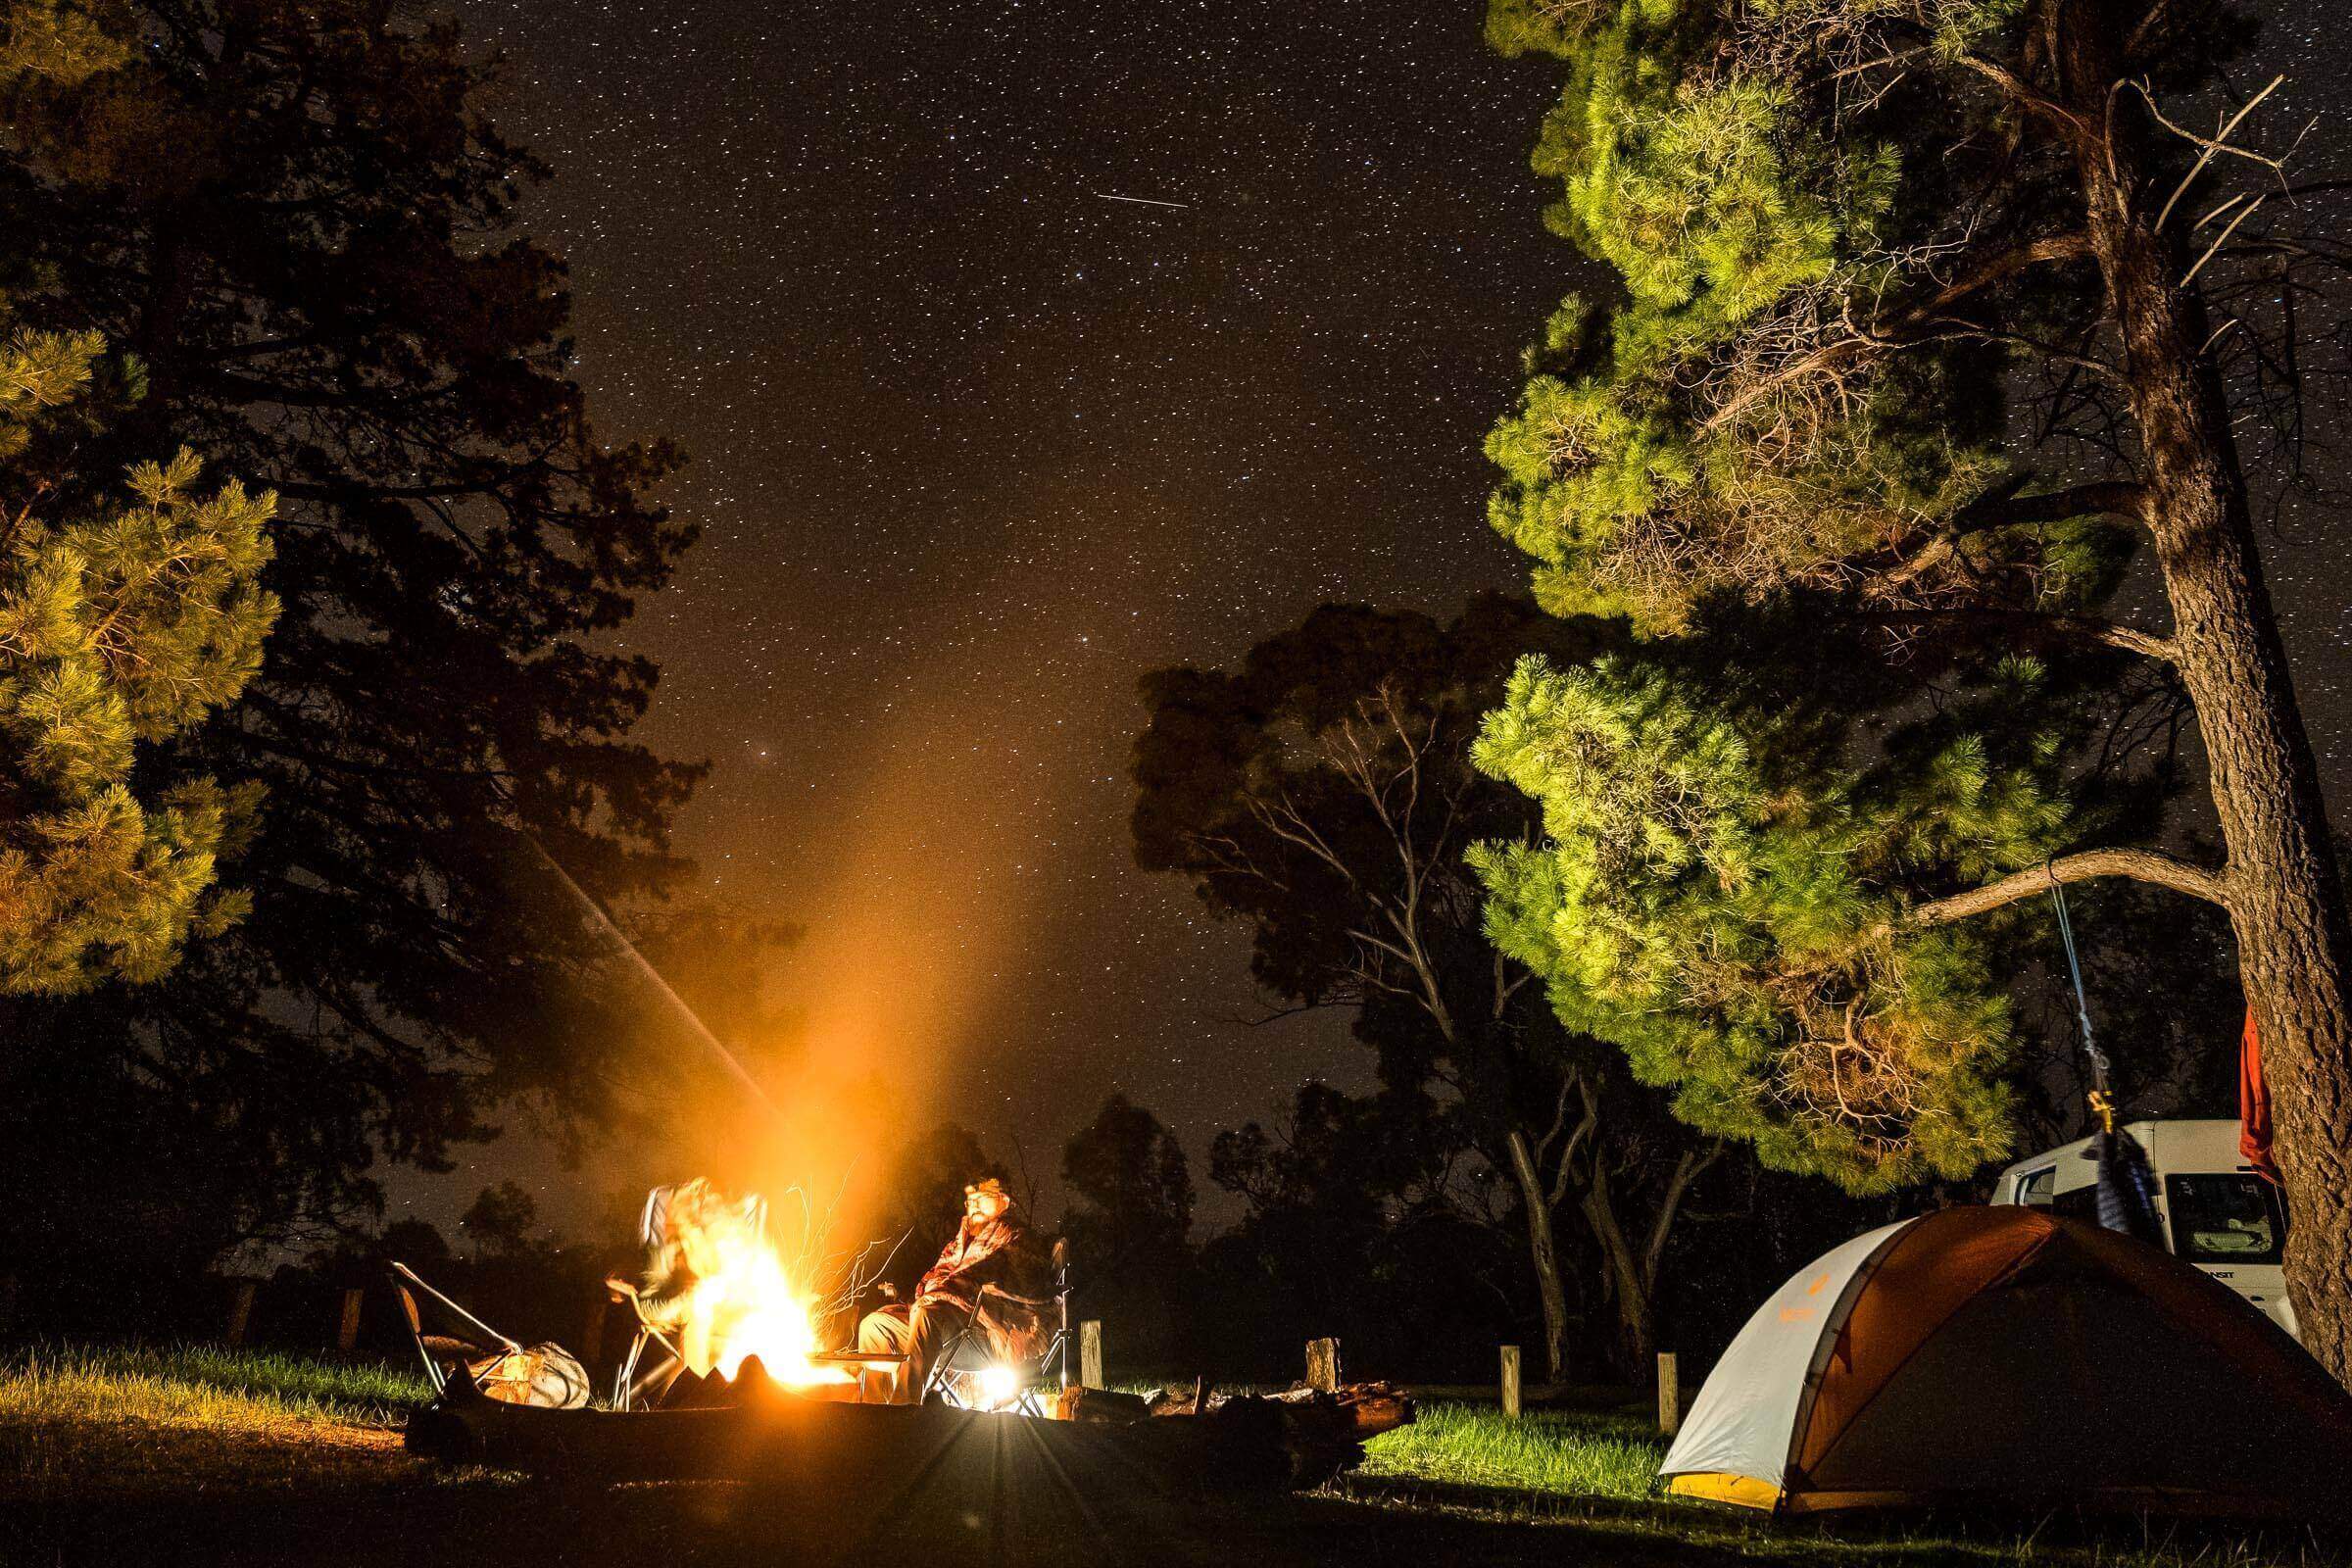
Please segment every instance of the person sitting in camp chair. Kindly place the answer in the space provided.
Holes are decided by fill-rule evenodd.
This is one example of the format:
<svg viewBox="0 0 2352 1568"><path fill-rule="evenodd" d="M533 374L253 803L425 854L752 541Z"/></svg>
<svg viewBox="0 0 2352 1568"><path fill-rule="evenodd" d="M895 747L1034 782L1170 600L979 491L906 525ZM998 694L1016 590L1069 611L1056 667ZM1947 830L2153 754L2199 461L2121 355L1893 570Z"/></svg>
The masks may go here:
<svg viewBox="0 0 2352 1568"><path fill-rule="evenodd" d="M641 1323L673 1336L680 1361L697 1374L710 1374L723 1348L725 1306L718 1286L729 1248L756 1244L762 1201L754 1195L730 1203L708 1179L698 1178L653 1193L643 1227L648 1252L642 1285L614 1275L605 1282L616 1298L633 1298Z"/></svg>
<svg viewBox="0 0 2352 1568"><path fill-rule="evenodd" d="M996 1178L989 1178L965 1187L965 1212L956 1232L906 1302L894 1302L866 1315L859 1324L857 1347L861 1352L906 1356L904 1363L875 1371L886 1393L883 1402L913 1403L920 1397L939 1356L980 1318L978 1325L992 1340L998 1337L982 1296L992 1286L1019 1297L1034 1271L1025 1226L1014 1213L1014 1201Z"/></svg>

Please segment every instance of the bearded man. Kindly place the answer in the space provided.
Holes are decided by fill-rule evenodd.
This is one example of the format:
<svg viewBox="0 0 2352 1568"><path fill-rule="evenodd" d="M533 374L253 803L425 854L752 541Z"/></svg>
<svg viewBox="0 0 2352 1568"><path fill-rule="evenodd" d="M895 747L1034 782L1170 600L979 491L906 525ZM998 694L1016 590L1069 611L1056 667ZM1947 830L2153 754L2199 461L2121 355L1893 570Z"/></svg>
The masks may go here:
<svg viewBox="0 0 2352 1568"><path fill-rule="evenodd" d="M990 1177L966 1187L964 1214L956 1232L919 1281L909 1301L894 1302L866 1315L859 1324L857 1347L864 1353L904 1354L907 1359L894 1371L876 1370L874 1378L887 1381L886 1403L911 1403L919 1396L939 1357L981 1313L984 1334L992 1329L981 1298L986 1287L1020 1296L1032 1267L1025 1227L1013 1212L1015 1204L999 1180Z"/></svg>

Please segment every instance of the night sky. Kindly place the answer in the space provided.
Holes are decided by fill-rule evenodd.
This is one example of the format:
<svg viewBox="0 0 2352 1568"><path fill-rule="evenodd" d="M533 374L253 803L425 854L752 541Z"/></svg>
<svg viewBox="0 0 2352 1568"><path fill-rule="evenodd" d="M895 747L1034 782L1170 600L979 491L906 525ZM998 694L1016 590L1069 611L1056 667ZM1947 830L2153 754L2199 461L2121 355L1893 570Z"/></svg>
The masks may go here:
<svg viewBox="0 0 2352 1568"><path fill-rule="evenodd" d="M1485 53L1476 4L1383 0L753 5L473 0L457 8L472 38L509 56L497 122L559 171L526 206L524 226L571 260L582 377L609 437L672 432L695 458L672 499L706 530L675 587L647 601L628 638L666 668L646 739L716 766L678 829L715 897L809 924L799 957L773 980L828 1053L906 1069L913 1116L954 1115L1049 1175L1063 1140L1117 1086L1182 1132L1203 1188L1209 1133L1275 1108L1305 1076L1362 1073L1337 1017L1250 1030L1246 933L1205 921L1184 885L1133 870L1126 836L1137 674L1166 662L1224 662L1330 598L1449 610L1471 589L1521 584L1521 563L1484 524L1482 435L1516 388L1518 352L1574 280L1575 255L1541 227L1546 192L1524 166L1556 71ZM2338 771L2344 572L2328 529L2306 522L2274 562L2318 739ZM414 1196L429 1209L514 1172L561 1226L583 1223L610 1185L594 1169L563 1174L519 1136ZM2344 47L2318 25L2275 40L2301 73Z"/></svg>

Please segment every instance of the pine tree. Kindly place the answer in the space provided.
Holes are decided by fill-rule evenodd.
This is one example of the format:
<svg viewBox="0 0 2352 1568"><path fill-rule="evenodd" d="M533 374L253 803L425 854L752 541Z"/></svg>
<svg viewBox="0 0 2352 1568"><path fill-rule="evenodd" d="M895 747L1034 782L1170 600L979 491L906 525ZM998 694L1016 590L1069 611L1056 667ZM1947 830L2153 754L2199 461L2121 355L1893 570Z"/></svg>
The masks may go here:
<svg viewBox="0 0 2352 1568"><path fill-rule="evenodd" d="M0 1004L0 1185L25 1197L0 1223L0 1246L33 1267L105 1263L84 1239L96 1227L152 1224L138 1250L190 1260L243 1237L368 1209L377 1158L436 1163L503 1093L529 1094L564 1119L612 1109L642 993L612 970L610 943L517 833L525 830L608 908L645 910L682 869L665 845L669 816L700 775L633 740L659 672L622 629L693 536L650 496L679 458L668 442L608 442L576 378L564 260L518 229L518 204L549 170L496 131L483 102L497 62L446 21L369 0L0 0L0 273L23 265L48 285L18 302L37 328L98 332L146 366L148 394L83 451L86 480L186 444L214 470L281 497L270 583L285 607L243 696L148 755L142 776L254 778L270 795L237 875L255 893L251 915L150 987L97 989L63 1003ZM115 1153L129 1135L172 1161L167 1181L203 1198L164 1208L136 1206ZM78 76L45 67L96 39L117 46L115 64Z"/></svg>
<svg viewBox="0 0 2352 1568"><path fill-rule="evenodd" d="M132 778L140 751L185 730L238 695L255 673L278 605L259 584L275 499L229 481L208 496L198 494L199 461L184 449L168 464L139 464L128 474L129 498L86 517L53 518L46 505L60 489L47 437L61 424L87 422L100 338L16 329L0 315L0 993L56 995L82 991L111 976L146 982L168 971L190 937L219 935L247 910L246 894L219 886L215 867L242 845L259 805L259 788L191 777L141 796Z"/></svg>
<svg viewBox="0 0 2352 1568"><path fill-rule="evenodd" d="M1562 306L1488 450L1503 471L1492 520L1534 559L1538 594L1553 611L1621 614L1664 651L1654 667L1525 668L1484 738L1481 763L1543 800L1553 846L1485 852L1496 937L1546 974L1562 1011L1616 1041L1700 1123L1754 1139L1768 1158L1863 1186L1972 1167L2001 1150L2006 1116L1995 1070L2012 1049L1986 918L2062 881L2128 876L2227 909L2271 1070L2290 1210L2289 1288L2315 1354L2352 1379L2352 1142L2337 1108L2352 1102L2352 930L2260 560L2245 475L2299 473L2303 389L2342 321L2328 287L2346 256L2240 176L2286 183L2246 104L2222 104L2209 136L2182 125L2250 30L2242 9L2213 0L1493 0L1491 41L1564 61L1568 82L1534 156L1562 191L1547 220L1608 274L1603 292ZM2175 688L2193 709L2224 842L2221 864L2131 840L2124 818L2082 810L2064 683L2082 672ZM2173 624L2154 631L2101 613L2128 560L2150 544ZM1776 624L1784 682L1692 656L1742 617ZM1890 681L1841 711L1833 693L1868 648Z"/></svg>

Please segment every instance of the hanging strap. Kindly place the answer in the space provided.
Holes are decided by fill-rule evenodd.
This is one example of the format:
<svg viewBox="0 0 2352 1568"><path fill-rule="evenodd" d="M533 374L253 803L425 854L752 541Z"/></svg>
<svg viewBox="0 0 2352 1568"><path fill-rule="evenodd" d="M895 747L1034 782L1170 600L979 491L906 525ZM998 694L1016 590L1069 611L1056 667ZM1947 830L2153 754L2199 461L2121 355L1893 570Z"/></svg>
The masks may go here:
<svg viewBox="0 0 2352 1568"><path fill-rule="evenodd" d="M2109 1077L2109 1059L2095 1043L2078 953L2063 886L2051 873L2050 890L2074 994L2081 1044L2091 1072L2092 1086L2085 1097L2104 1133L2112 1135L2115 1129L2114 1102ZM2045 860L2045 874L2050 869Z"/></svg>
<svg viewBox="0 0 2352 1568"><path fill-rule="evenodd" d="M2076 1003L2078 1027L2092 1082L2085 1098L2099 1124L2098 1148L2097 1217L2101 1226L2158 1246L2165 1245L2156 1216L2153 1179L2137 1144L2117 1129L2115 1101L2109 1075L2110 1060L2095 1043L2075 938L2062 884L2051 874L2051 894Z"/></svg>

